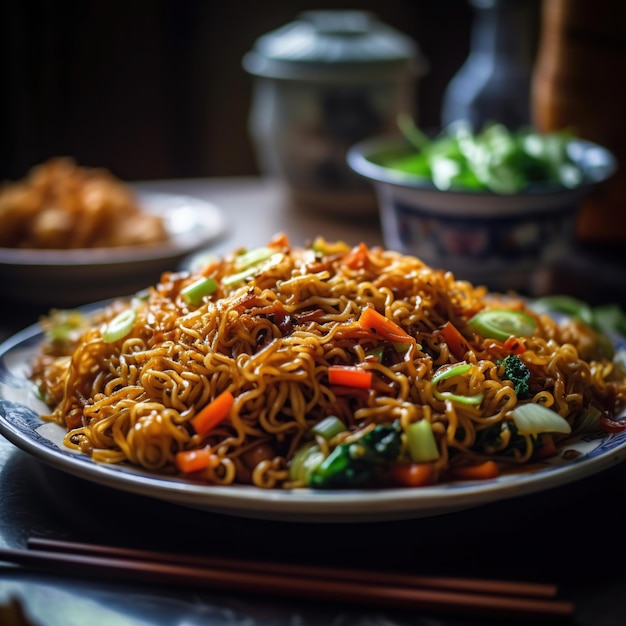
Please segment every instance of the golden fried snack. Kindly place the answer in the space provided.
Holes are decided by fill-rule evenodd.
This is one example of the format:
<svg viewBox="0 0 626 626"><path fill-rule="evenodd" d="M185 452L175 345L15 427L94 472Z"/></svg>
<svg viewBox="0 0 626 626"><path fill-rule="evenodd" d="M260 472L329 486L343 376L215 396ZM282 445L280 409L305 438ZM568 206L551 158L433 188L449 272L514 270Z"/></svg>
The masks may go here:
<svg viewBox="0 0 626 626"><path fill-rule="evenodd" d="M24 179L14 182L4 182L0 188L0 246L13 248L68 249L140 245L164 241L169 237L162 217L146 213L139 204L131 188L104 169L78 167L72 158L58 157L34 167Z"/></svg>

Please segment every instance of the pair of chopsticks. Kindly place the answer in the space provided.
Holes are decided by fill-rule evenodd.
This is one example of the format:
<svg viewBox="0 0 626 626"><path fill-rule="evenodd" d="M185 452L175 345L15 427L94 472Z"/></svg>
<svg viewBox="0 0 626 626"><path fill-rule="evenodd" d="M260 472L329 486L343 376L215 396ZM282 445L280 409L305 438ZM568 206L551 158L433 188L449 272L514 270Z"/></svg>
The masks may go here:
<svg viewBox="0 0 626 626"><path fill-rule="evenodd" d="M163 584L173 586L192 586L213 590L278 596L295 599L377 606L438 612L523 617L570 617L574 611L573 603L558 599L556 585L529 582L426 576L387 572L372 572L363 570L197 556L37 538L29 538L26 550L0 549L0 561L46 573L68 573L75 575Z"/></svg>

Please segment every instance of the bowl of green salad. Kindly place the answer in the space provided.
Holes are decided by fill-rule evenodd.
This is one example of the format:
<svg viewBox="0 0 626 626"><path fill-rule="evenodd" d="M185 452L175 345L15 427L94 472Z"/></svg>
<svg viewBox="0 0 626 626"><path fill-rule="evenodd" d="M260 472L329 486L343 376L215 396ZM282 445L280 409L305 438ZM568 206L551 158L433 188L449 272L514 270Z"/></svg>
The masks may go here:
<svg viewBox="0 0 626 626"><path fill-rule="evenodd" d="M485 285L492 290L532 292L533 280L540 269L549 267L569 252L575 243L575 226L583 197L596 185L614 175L617 160L609 150L592 142L578 138L569 132L540 133L532 129L509 130L495 121L475 132L467 122L456 122L433 137L422 132L409 117L400 116L398 134L368 138L351 147L347 154L348 165L358 174L371 181L377 194L383 238L387 247L419 257L430 266L452 271L457 278Z"/></svg>

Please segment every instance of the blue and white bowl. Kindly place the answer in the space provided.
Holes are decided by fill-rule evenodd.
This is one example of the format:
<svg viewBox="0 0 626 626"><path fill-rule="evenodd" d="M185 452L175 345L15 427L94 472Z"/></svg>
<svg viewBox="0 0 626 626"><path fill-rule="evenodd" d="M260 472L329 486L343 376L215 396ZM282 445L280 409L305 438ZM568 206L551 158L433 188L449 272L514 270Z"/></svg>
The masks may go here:
<svg viewBox="0 0 626 626"><path fill-rule="evenodd" d="M568 147L569 154L583 172L583 184L572 189L552 184L536 183L519 193L503 195L487 191L439 190L430 180L381 165L387 158L401 156L414 150L402 137L382 136L362 141L352 147L347 154L348 164L355 172L373 182L378 199L382 232L386 247L418 257L430 266L452 271L456 277L500 291L515 290L531 292L533 278L541 268L546 268L566 255L575 242L575 227L582 200L594 185L610 177L616 169L616 161L611 152L595 143L574 139Z"/></svg>

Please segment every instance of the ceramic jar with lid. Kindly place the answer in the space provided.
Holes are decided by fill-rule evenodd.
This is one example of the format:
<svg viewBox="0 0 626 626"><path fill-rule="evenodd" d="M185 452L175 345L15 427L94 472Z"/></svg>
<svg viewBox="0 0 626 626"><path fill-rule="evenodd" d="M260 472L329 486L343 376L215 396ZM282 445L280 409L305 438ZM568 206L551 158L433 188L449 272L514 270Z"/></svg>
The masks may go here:
<svg viewBox="0 0 626 626"><path fill-rule="evenodd" d="M409 37L382 23L371 12L327 10L304 12L293 22L260 37L243 59L243 66L255 79L248 129L255 146L259 168L262 174L283 180L297 206L339 214L372 214L377 211L375 196L371 186L348 167L346 155L352 145L364 138L397 129L397 115L402 112L416 117L416 84L426 65L415 42Z"/></svg>

